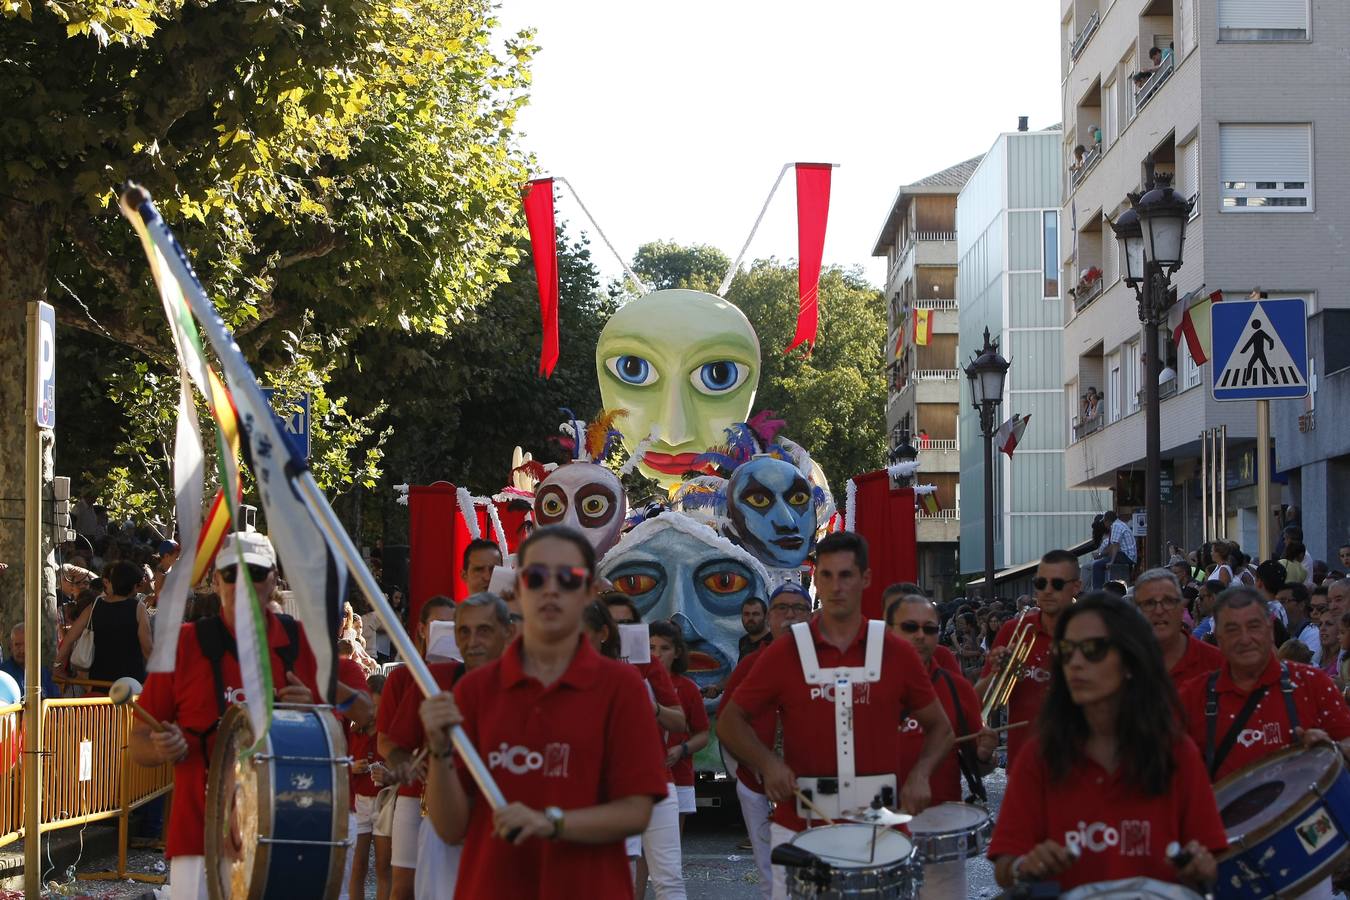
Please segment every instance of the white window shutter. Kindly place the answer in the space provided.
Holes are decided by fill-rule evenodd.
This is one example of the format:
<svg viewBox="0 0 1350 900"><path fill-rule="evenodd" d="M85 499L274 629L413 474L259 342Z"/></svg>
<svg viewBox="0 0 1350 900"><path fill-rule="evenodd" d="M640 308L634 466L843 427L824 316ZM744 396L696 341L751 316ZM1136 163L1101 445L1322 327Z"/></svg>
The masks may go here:
<svg viewBox="0 0 1350 900"><path fill-rule="evenodd" d="M1198 143L1196 139L1181 145L1178 149L1177 182L1177 190L1184 197L1189 198L1195 194L1199 186L1198 173Z"/></svg>
<svg viewBox="0 0 1350 900"><path fill-rule="evenodd" d="M1311 129L1309 125L1225 125L1220 126L1220 182L1310 182L1312 177L1311 154Z"/></svg>
<svg viewBox="0 0 1350 900"><path fill-rule="evenodd" d="M1220 29L1260 30L1275 29L1306 29L1308 25L1308 0L1218 0L1218 25Z"/></svg>

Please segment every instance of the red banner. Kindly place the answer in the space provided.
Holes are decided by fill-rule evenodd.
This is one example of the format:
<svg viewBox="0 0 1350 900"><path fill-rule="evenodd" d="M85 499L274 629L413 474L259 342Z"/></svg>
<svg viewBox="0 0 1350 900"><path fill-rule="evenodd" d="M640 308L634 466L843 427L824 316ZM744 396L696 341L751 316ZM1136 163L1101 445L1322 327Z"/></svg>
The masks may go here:
<svg viewBox="0 0 1350 900"><path fill-rule="evenodd" d="M543 337L538 373L547 378L552 374L559 358L559 329L558 320L559 286L554 207L553 179L547 178L530 181L521 193L530 236L533 263L538 287Z"/></svg>
<svg viewBox="0 0 1350 900"><path fill-rule="evenodd" d="M799 248L799 309L795 334L786 352L790 352L803 343L807 344L808 352L816 341L818 322L818 288L828 214L832 165L828 164L809 164L799 163L794 166L796 175Z"/></svg>
<svg viewBox="0 0 1350 900"><path fill-rule="evenodd" d="M863 614L869 618L881 618L883 612L881 598L885 587L901 581L916 581L918 574L915 512L915 497L912 488L893 488L888 473L883 469L856 476L852 479L856 485L854 527L856 532L868 541L872 584L863 592Z"/></svg>

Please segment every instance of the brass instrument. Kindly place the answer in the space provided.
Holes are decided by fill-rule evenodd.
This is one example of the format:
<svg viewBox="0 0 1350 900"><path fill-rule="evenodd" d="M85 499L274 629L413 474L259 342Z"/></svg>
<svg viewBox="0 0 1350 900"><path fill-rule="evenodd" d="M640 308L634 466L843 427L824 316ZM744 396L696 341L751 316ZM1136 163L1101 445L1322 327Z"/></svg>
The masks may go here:
<svg viewBox="0 0 1350 900"><path fill-rule="evenodd" d="M981 709L984 721L988 722L993 712L1007 704L1023 672L1023 668L1034 646L1036 622L1025 620L1030 607L1019 616L1007 646L1009 654L986 688Z"/></svg>

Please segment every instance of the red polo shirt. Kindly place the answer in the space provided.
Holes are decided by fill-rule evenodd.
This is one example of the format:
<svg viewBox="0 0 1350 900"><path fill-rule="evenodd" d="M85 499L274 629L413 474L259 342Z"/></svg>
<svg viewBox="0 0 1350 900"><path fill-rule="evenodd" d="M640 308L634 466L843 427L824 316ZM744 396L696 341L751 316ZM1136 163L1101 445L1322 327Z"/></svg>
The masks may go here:
<svg viewBox="0 0 1350 900"><path fill-rule="evenodd" d="M412 680L409 673L406 689L402 692L398 706L383 732L386 736L401 748L413 753L424 745L425 737L420 716L420 708L424 698L421 690ZM452 660L428 664L429 669L438 686L443 690L450 691L466 669L461 661Z"/></svg>
<svg viewBox="0 0 1350 900"><path fill-rule="evenodd" d="M508 801L523 803L537 810L554 804L566 812L640 794L658 800L666 797L668 778L647 691L631 665L600 657L583 635L571 664L557 681L546 687L523 671L519 639L509 646L504 656L467 674L455 687L455 698L464 718L464 727ZM601 845L534 839L517 848L492 835L491 812L468 771L460 770L460 778L473 801L458 874L455 898L533 897L542 900L563 900L570 897L631 898L633 889L622 839Z"/></svg>
<svg viewBox="0 0 1350 900"><path fill-rule="evenodd" d="M337 680L350 689L361 692L368 692L369 688L366 676L360 665L350 658L340 657L337 660ZM350 748L354 737L354 732L352 724L345 714L337 713ZM356 792L354 788L350 793L349 803L351 809L355 810L355 798Z"/></svg>
<svg viewBox="0 0 1350 900"><path fill-rule="evenodd" d="M1186 648L1182 656L1169 672L1175 686L1179 689L1192 678L1215 671L1223 665L1224 659L1222 654L1216 647L1187 635L1186 640Z"/></svg>
<svg viewBox="0 0 1350 900"><path fill-rule="evenodd" d="M348 739L349 752L354 760L365 760L368 764L382 760L377 748L375 731L362 732L353 730ZM374 782L371 775L368 771L362 774L351 774L351 794L372 797L377 795L380 789Z"/></svg>
<svg viewBox="0 0 1350 900"><path fill-rule="evenodd" d="M1166 859L1166 846L1174 840L1183 845L1194 839L1215 853L1227 846L1225 831L1206 775L1203 759L1193 742L1183 736L1172 745L1176 763L1169 788L1159 796L1147 796L1122 780L1119 767L1113 775L1085 756L1057 781L1049 771L1033 739L1009 773L1007 789L988 851L988 858L1023 855L1047 839L1065 846L1076 845L1082 854L1077 862L1054 879L1064 891L1085 883L1146 876L1164 882L1176 882L1176 868Z"/></svg>
<svg viewBox="0 0 1350 900"><path fill-rule="evenodd" d="M944 645L939 644L934 651L933 658L937 665L950 671L959 676L963 674L957 657L953 651Z"/></svg>
<svg viewBox="0 0 1350 900"><path fill-rule="evenodd" d="M1215 781L1292 744L1293 739L1284 699L1281 692L1279 660L1272 654L1267 666L1252 691L1264 686L1268 689L1214 776ZM1350 736L1350 711L1332 679L1314 666L1286 661L1293 689L1293 698L1301 729L1322 729L1338 742ZM1240 690L1232 679L1230 666L1225 662L1217 679L1218 711L1214 741L1216 749L1230 729L1251 692ZM1180 694L1188 732L1204 754L1207 734L1205 709L1208 678L1196 677L1181 688Z"/></svg>
<svg viewBox="0 0 1350 900"><path fill-rule="evenodd" d="M1034 642L1024 665L1024 673L1015 686L1008 705L1008 724L1026 721L1033 723L1043 704L1049 685L1051 674L1051 646L1054 636L1043 628L1040 610L1032 607L1026 614L1026 621L1034 622ZM1024 745L1030 738L1030 728L1021 728L1007 732L1008 764L1010 769ZM1002 624L991 649L1008 645L1019 620L1015 617ZM981 672L981 679L995 672L991 656Z"/></svg>
<svg viewBox="0 0 1350 900"><path fill-rule="evenodd" d="M394 668L388 674L376 718L376 732L387 736L396 718L405 696L410 693L420 696L420 691L414 682L406 664ZM421 781L411 783L401 784L396 792L400 796L421 797L423 786Z"/></svg>
<svg viewBox="0 0 1350 900"><path fill-rule="evenodd" d="M682 675L670 675L690 730L686 732L667 732L665 743L667 749L674 748L695 734L709 729L709 721L700 690L692 680ZM676 786L694 786L693 760L691 756L684 756L671 769Z"/></svg>
<svg viewBox="0 0 1350 900"><path fill-rule="evenodd" d="M726 684L716 712L720 715L733 695L760 657L760 651L756 650L740 660ZM775 709L769 709L759 715L750 718L750 725L758 739L766 746L772 748L775 744L777 715ZM763 785L758 773L737 761L736 778L754 793L763 793Z"/></svg>
<svg viewBox="0 0 1350 900"><path fill-rule="evenodd" d="M215 726L220 719L212 665L201 652L194 623L186 623L179 630L175 671L149 673L139 704L158 720L175 723L183 729L188 746L188 755L174 766L174 797L166 841L165 858L204 854L204 830L207 766L216 735ZM286 629L272 612L267 612L267 636L270 649L273 683L278 688L286 686L285 667L276 650L289 644ZM316 662L301 627L299 631L300 647L293 672L318 699ZM242 702L245 698L238 660L227 651L220 659L227 702ZM205 751L200 737L206 733Z"/></svg>
<svg viewBox="0 0 1350 900"><path fill-rule="evenodd" d="M982 725L980 703L972 685L960 674L952 674L938 664L936 654L929 664L928 670L933 688L957 737L980 732ZM958 747L952 749L935 769L929 780L933 804L962 801L962 778L957 754ZM923 733L916 719L907 718L901 726L901 771L907 775L917 762L922 751ZM965 727L960 727L963 715ZM957 715L959 702L961 716Z"/></svg>
<svg viewBox="0 0 1350 900"><path fill-rule="evenodd" d="M785 762L797 776L836 776L835 706L831 686L806 684L795 640L787 635L758 652L761 657L737 690L733 700L751 718L778 710L782 719ZM908 711L922 710L935 700L931 682L916 651L908 643L886 631L879 682L853 685L853 710L856 772L861 775L896 774L898 790L903 784L899 729ZM868 627L865 618L847 650L842 653L820 636L818 614L809 624L820 668L860 667L864 664ZM782 803L773 812L773 822L797 832L806 827L792 803Z"/></svg>
<svg viewBox="0 0 1350 900"><path fill-rule="evenodd" d="M651 688L651 694L660 706L670 708L681 708L680 699L670 675L657 661L632 664ZM666 740L666 733L658 724L658 746L661 751L661 758L665 760ZM668 770L669 775L668 782L674 783L674 770Z"/></svg>

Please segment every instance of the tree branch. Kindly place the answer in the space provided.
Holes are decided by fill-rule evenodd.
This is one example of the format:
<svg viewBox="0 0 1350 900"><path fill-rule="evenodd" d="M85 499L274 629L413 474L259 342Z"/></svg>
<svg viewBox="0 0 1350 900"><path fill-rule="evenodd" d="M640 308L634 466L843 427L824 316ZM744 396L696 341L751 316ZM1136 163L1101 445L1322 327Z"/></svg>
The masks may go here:
<svg viewBox="0 0 1350 900"><path fill-rule="evenodd" d="M101 246L91 221L76 214L69 219L67 231L74 245L80 250L90 266L108 278L121 294L131 294L137 290L138 284L129 267L115 257Z"/></svg>
<svg viewBox="0 0 1350 900"><path fill-rule="evenodd" d="M61 297L55 292L50 292L47 298L54 306L60 323L128 346L159 362L172 366L176 365L176 359L160 344L157 336L117 320L110 320L100 323L93 320L82 310L71 306L69 300Z"/></svg>

